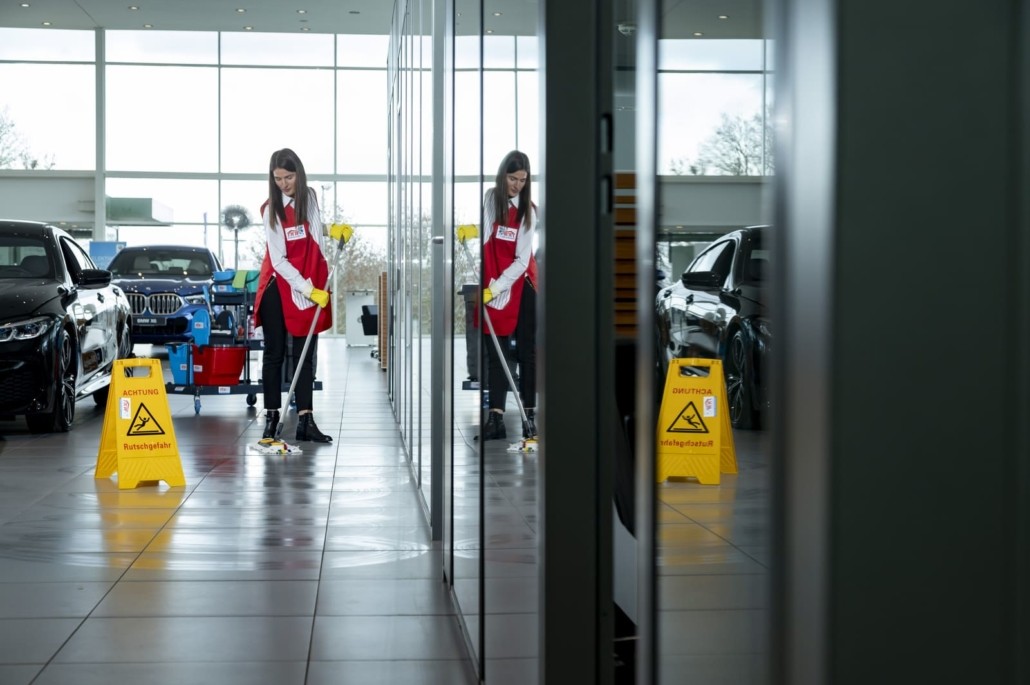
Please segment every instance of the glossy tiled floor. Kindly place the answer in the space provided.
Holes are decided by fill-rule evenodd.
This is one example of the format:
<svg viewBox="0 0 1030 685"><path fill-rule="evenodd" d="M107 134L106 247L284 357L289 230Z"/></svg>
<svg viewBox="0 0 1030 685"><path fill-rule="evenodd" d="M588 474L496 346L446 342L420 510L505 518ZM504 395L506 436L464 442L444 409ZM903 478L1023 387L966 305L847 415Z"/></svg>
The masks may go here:
<svg viewBox="0 0 1030 685"><path fill-rule="evenodd" d="M146 486L119 491L116 478L94 479L103 413L88 399L79 403L74 429L66 435L33 436L20 421L0 424L0 682L6 685L109 684L327 685L332 683L454 685L473 682L463 640L441 576L441 552L431 543L385 390L386 376L363 348L347 348L345 339L322 339L317 370L325 388L314 395L318 425L337 440L330 446L309 447L303 455L287 458L248 454L263 426L258 410L247 407L243 395L203 396L201 412L195 415L192 396L168 396L186 487ZM291 436L295 418L291 413L283 436ZM152 348L138 345L136 354L147 355Z"/></svg>
<svg viewBox="0 0 1030 685"><path fill-rule="evenodd" d="M168 396L187 487L147 486L119 491L116 478L94 479L103 415L90 399L80 402L73 432L49 436L30 435L21 421L0 424L0 685L212 683L217 685L368 684L462 685L475 682L457 617L442 579L443 553L431 541L386 392L386 376L364 348L348 348L343 338L320 340L318 370L325 388L315 394L317 422L337 440L293 458L260 456L247 450L259 438L263 420L241 395L204 396L200 413L195 415L192 396ZM769 469L766 435L748 431L735 436L740 473L715 486L670 482L659 486L659 671L663 682L714 685L767 683ZM538 681L538 459L506 451L508 441L487 442L483 468L478 467L478 394L460 391L455 397L455 594L490 685L530 685ZM166 359L163 349L138 346L136 353ZM505 418L513 438L520 429L516 411ZM291 413L284 435L290 437L295 418Z"/></svg>
<svg viewBox="0 0 1030 685"><path fill-rule="evenodd" d="M658 486L658 658L659 679L663 683L689 683L693 685L763 685L769 682L768 670L769 580L770 470L767 434L757 431L734 431L739 474L722 476L720 485L701 485L694 482L667 482Z"/></svg>

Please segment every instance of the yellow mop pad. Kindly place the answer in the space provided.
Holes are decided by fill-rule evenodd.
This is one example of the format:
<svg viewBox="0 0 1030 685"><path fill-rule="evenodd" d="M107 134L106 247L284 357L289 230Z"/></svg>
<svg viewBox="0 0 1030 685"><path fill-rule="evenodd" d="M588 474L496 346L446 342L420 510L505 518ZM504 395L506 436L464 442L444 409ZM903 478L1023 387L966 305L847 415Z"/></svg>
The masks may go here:
<svg viewBox="0 0 1030 685"><path fill-rule="evenodd" d="M303 453L300 447L288 444L284 441L271 438L263 438L250 447L250 451L259 454L266 455L285 456L298 455Z"/></svg>

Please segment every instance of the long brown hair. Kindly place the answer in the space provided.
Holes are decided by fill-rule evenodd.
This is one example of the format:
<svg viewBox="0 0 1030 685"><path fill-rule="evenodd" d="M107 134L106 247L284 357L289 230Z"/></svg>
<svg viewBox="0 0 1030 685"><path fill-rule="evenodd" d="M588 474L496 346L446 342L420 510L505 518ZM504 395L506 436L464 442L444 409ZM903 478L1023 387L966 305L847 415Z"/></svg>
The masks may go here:
<svg viewBox="0 0 1030 685"><path fill-rule="evenodd" d="M517 209L516 224L521 226L525 221L525 216L532 206L531 193L531 172L529 158L525 153L514 149L506 155L499 166L493 195L494 209L494 216L501 225L507 225L508 207L507 175L519 171L525 171L528 179L519 194L519 205Z"/></svg>
<svg viewBox="0 0 1030 685"><path fill-rule="evenodd" d="M285 210L282 199L282 192L277 185L274 178L274 169L282 169L296 174L295 189L293 198L296 224L301 225L307 222L309 214L308 200L311 192L308 187L306 174L303 163L295 152L287 147L272 153L269 165L269 186L268 205L270 209L278 218L281 226L285 226L286 222Z"/></svg>

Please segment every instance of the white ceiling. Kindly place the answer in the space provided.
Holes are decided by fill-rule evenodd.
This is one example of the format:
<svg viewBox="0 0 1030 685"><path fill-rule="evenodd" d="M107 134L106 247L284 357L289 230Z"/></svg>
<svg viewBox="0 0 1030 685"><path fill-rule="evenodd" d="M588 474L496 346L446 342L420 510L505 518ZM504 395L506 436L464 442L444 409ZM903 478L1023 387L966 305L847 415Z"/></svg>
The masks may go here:
<svg viewBox="0 0 1030 685"><path fill-rule="evenodd" d="M0 27L43 28L46 20L56 29L92 29L96 28L142 30L147 23L155 30L299 32L306 28L311 33L348 34L389 34L395 2L391 0L0 0ZM661 13L664 37L690 37L699 31L707 38L753 38L762 36L760 0L663 0ZM535 35L538 21L539 0L483 0L483 25L498 35ZM455 0L459 34L471 33L479 27L478 0ZM635 0L615 0L614 23L633 22Z"/></svg>
<svg viewBox="0 0 1030 685"><path fill-rule="evenodd" d="M153 30L200 30L274 32L298 32L307 27L311 33L389 34L394 3L390 0L4 0L0 12L0 27L41 28L45 20L51 22L52 29L143 29L149 23Z"/></svg>

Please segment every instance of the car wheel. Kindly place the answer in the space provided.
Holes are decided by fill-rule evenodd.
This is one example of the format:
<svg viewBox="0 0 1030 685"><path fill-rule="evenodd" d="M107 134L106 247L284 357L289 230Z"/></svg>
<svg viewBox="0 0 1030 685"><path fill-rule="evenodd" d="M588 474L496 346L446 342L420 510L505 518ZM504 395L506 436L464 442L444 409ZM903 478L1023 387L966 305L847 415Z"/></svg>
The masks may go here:
<svg viewBox="0 0 1030 685"><path fill-rule="evenodd" d="M753 384L752 372L748 357L746 341L742 331L738 330L732 336L727 350L724 368L731 423L734 428L741 429L749 429L757 427L757 415L753 408L752 388Z"/></svg>
<svg viewBox="0 0 1030 685"><path fill-rule="evenodd" d="M55 363L59 380L55 392L54 407L52 412L29 415L26 418L29 429L33 433L56 432L66 432L70 430L74 419L75 410L77 367L74 342L66 330L59 329L55 345L56 355Z"/></svg>

